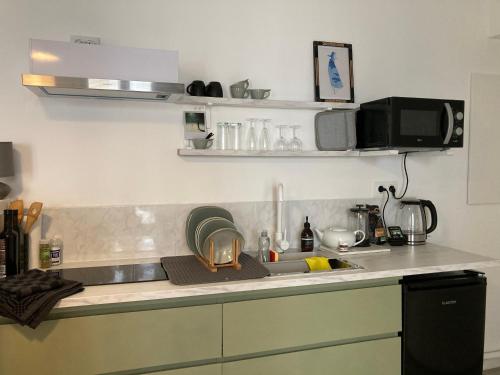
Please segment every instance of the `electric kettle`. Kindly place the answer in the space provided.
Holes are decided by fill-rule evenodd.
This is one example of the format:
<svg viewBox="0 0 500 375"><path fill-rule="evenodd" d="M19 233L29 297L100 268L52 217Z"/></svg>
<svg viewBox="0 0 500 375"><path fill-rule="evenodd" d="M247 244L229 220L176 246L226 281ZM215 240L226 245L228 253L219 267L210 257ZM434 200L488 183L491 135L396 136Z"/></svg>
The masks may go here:
<svg viewBox="0 0 500 375"><path fill-rule="evenodd" d="M407 245L421 245L426 243L427 235L435 230L437 226L437 212L435 206L431 201L427 200L416 199L416 200L402 200L398 214L398 221L403 233L407 236ZM425 208L429 209L431 221L428 227Z"/></svg>

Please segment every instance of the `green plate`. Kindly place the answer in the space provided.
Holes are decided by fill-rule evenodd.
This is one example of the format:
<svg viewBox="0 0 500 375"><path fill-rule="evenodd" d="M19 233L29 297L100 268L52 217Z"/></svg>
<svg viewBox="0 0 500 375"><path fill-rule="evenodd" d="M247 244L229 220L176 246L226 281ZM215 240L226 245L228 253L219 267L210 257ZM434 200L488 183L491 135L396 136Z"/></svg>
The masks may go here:
<svg viewBox="0 0 500 375"><path fill-rule="evenodd" d="M202 206L196 208L191 211L187 218L185 231L187 244L191 251L192 251L196 254L198 253L196 249L195 240L195 232L197 227L200 222L207 218L212 217L222 217L234 223L233 217L230 212L223 208L215 206Z"/></svg>

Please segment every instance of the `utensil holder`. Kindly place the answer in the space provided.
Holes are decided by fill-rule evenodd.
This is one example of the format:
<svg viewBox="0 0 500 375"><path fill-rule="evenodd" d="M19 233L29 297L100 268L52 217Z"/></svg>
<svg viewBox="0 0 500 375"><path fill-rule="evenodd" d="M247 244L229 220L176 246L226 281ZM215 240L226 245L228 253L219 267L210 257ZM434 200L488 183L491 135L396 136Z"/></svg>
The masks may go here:
<svg viewBox="0 0 500 375"><path fill-rule="evenodd" d="M219 268L230 267L236 270L241 270L241 265L239 262L239 256L241 252L241 247L239 239L233 239L232 244L232 251L233 253L232 262L223 264L215 264L214 258L215 256L215 245L213 240L211 238L210 242L209 253L209 258L207 259L198 255L195 255L198 260L211 272L217 272Z"/></svg>

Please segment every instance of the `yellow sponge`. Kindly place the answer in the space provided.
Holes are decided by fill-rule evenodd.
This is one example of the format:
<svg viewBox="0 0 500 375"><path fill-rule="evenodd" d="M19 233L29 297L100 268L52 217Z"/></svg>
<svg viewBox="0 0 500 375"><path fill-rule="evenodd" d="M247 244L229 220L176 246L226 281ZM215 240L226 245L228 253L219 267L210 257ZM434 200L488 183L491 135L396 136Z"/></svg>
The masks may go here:
<svg viewBox="0 0 500 375"><path fill-rule="evenodd" d="M324 257L320 257L314 256L316 257L311 257L305 258L305 260L308 265L310 270L313 271L317 271L332 270L332 269L328 261L328 258Z"/></svg>

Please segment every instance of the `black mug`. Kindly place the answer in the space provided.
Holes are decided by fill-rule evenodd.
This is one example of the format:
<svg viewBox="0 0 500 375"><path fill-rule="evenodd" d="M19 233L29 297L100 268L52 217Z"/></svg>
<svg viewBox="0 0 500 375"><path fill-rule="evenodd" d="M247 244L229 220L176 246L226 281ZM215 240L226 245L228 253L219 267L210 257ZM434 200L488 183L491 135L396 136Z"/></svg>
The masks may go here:
<svg viewBox="0 0 500 375"><path fill-rule="evenodd" d="M189 95L194 96L205 96L205 90L206 90L204 82L200 80L196 80L191 83L191 84L187 86L186 90Z"/></svg>
<svg viewBox="0 0 500 375"><path fill-rule="evenodd" d="M205 92L206 96L211 97L223 97L223 90L221 85L220 82L210 82L207 86Z"/></svg>

